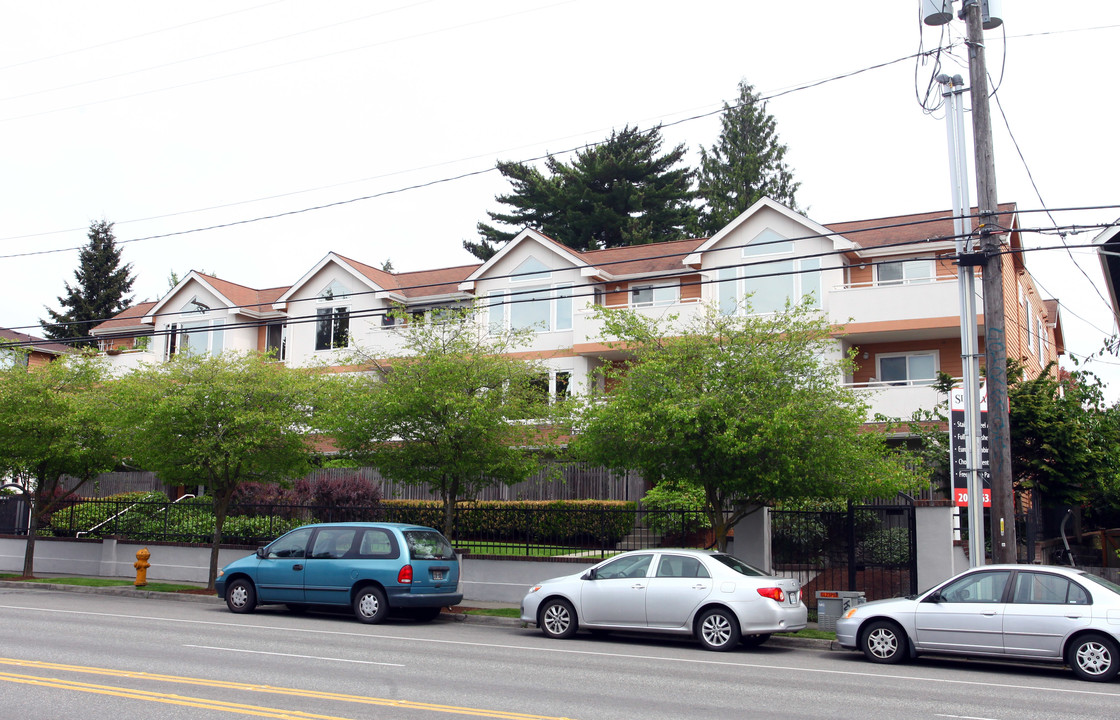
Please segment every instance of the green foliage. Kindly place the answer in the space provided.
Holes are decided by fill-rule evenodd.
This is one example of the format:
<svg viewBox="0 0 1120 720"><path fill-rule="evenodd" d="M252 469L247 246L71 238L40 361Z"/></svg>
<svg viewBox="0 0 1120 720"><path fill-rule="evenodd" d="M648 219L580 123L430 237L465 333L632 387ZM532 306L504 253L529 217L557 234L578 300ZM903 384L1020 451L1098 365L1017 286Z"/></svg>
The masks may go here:
<svg viewBox="0 0 1120 720"><path fill-rule="evenodd" d="M479 222L480 242L463 241L464 247L484 261L525 227L532 227L571 248L582 251L678 239L687 235L695 221L691 190L692 170L676 167L686 152L683 144L661 155L662 138L660 127L644 132L628 126L621 131L613 132L606 142L579 151L570 165L549 156L544 172L520 162L498 162L497 169L513 184L513 193L496 197L498 202L512 209L508 212L488 212L491 221L515 228L511 232Z"/></svg>
<svg viewBox="0 0 1120 720"><path fill-rule="evenodd" d="M596 308L609 344L628 353L630 361L604 369L610 393L587 404L579 419L581 431L570 444L576 457L619 471L635 469L655 483L667 481L704 488L705 508L720 546L725 548L727 528L756 507L794 498L885 496L915 485L917 478L906 468L905 457L888 450L883 435L862 431L867 406L849 389L839 385L851 359L831 360L835 345L829 320L805 304L771 315L725 316L712 307L689 321L655 321L629 310Z"/></svg>
<svg viewBox="0 0 1120 720"><path fill-rule="evenodd" d="M77 339L79 345L94 346L94 341L88 337L92 327L120 313L131 305L132 299L125 297L130 291L134 282L131 264L121 265L121 251L116 245L112 223L104 220L91 223L88 234L89 243L80 250L79 267L75 270L76 288L65 282L66 294L57 298L64 310L60 312L47 308L51 321L39 321L48 337L55 340Z"/></svg>
<svg viewBox="0 0 1120 720"><path fill-rule="evenodd" d="M482 540L584 545L616 544L634 529L636 506L633 502L587 500L583 501L508 501L465 503L456 508L456 539L461 540ZM433 501L385 500L386 520L438 527L437 522L442 520L442 505Z"/></svg>
<svg viewBox="0 0 1120 720"><path fill-rule="evenodd" d="M768 197L796 211L795 194L800 184L796 182L784 159L788 147L778 141L775 118L767 112L767 105L746 81L740 81L738 97L734 105L724 104L719 141L710 148L701 148L701 161L697 175L699 195L705 203L701 210L700 225L703 233L714 234L763 197Z"/></svg>
<svg viewBox="0 0 1120 720"><path fill-rule="evenodd" d="M910 548L910 537L908 529L900 527L883 527L870 532L857 549L857 556L865 563L871 565L900 566L908 565L911 557Z"/></svg>
<svg viewBox="0 0 1120 720"><path fill-rule="evenodd" d="M210 569L211 584L217 572L218 541L235 489L244 482L279 483L309 471L313 440L305 430L314 425L313 411L321 402L320 389L327 379L311 371L294 369L261 355L226 352L217 356L197 354L178 355L170 362L142 367L112 385L112 416L118 441L125 447L132 464L157 473L165 484L203 485L214 499L215 524Z"/></svg>
<svg viewBox="0 0 1120 720"><path fill-rule="evenodd" d="M652 531L664 536L679 537L709 529L712 525L705 512L705 497L703 487L682 483L662 482L647 491L642 500L643 507L648 511L645 516L646 526Z"/></svg>
<svg viewBox="0 0 1120 720"><path fill-rule="evenodd" d="M474 309L449 310L436 318L410 318L407 326L397 331L404 345L402 356L388 364L374 363L375 373L336 378L331 384L333 395L327 410L317 418L317 427L334 437L339 449L354 459L378 468L384 476L409 485L428 484L443 503L444 519L432 525L451 535L458 500L475 496L480 489L496 484L521 482L539 468L539 457L526 449L548 441L548 424L509 422L510 418L547 419L553 410L533 385L544 369L538 365L510 354L527 341L527 334L519 332L492 333Z"/></svg>
<svg viewBox="0 0 1120 720"><path fill-rule="evenodd" d="M829 537L828 525L822 520L822 516L809 512L782 512L771 515L771 534L774 556L785 559L800 559L807 561L824 557L826 543Z"/></svg>
<svg viewBox="0 0 1120 720"><path fill-rule="evenodd" d="M1009 385L1008 389L1012 468L1016 489L1038 491L1037 500L1050 507L1089 506L1112 506L1120 499L1120 427L1117 422L1118 409L1105 407L1101 382L1094 374L1083 370L1057 371L1052 363L1034 378L1025 378L1022 364L1009 359L1008 373Z"/></svg>

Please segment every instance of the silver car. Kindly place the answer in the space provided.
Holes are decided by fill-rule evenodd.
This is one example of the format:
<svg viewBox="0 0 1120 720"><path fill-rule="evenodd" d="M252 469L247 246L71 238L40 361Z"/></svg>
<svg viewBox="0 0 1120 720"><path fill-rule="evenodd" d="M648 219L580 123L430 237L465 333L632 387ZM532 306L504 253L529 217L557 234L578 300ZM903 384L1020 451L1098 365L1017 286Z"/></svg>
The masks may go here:
<svg viewBox="0 0 1120 720"><path fill-rule="evenodd" d="M687 549L657 549L626 552L579 573L549 580L532 587L521 602L521 621L536 624L550 638L569 638L580 628L597 631L636 631L694 635L708 650L725 651L742 644L759 646L775 632L794 632L807 626L807 610L801 599L798 580L770 575L726 553Z"/></svg>
<svg viewBox="0 0 1120 720"><path fill-rule="evenodd" d="M925 652L1064 663L1082 680L1105 682L1115 678L1120 668L1120 586L1075 568L1033 565L994 565L969 570L916 597L877 601L855 607L836 622L838 644L846 648L861 650L868 660L879 663L897 663Z"/></svg>

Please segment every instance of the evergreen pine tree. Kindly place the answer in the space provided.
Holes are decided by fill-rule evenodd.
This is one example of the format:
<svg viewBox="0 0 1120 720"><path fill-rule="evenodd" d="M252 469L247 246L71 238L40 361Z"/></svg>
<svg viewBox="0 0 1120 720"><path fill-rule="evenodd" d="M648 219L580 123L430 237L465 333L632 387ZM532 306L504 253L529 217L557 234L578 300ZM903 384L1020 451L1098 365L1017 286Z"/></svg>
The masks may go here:
<svg viewBox="0 0 1120 720"><path fill-rule="evenodd" d="M512 208L509 212L487 212L491 221L517 229L508 231L483 222L478 223L479 242L464 241L463 246L484 261L525 227L532 227L568 246L582 251L684 238L696 222L696 210L691 206L693 170L677 166L686 152L683 144L661 155L662 136L659 126L645 132L628 126L614 132L606 142L579 151L570 165L550 156L545 162L545 172L519 162L498 162L498 170L512 182L514 192L496 197L497 201Z"/></svg>
<svg viewBox="0 0 1120 720"><path fill-rule="evenodd" d="M116 245L112 222L103 220L91 223L88 233L89 243L80 250L79 267L75 270L76 286L65 283L66 294L57 298L62 307L61 312L46 308L51 321L39 320L48 338L56 340L73 340L87 338L92 327L128 308L132 303L132 297L125 297L131 289L135 279L131 275L131 264L121 265L121 251ZM93 345L88 339L74 344L79 345Z"/></svg>
<svg viewBox="0 0 1120 720"><path fill-rule="evenodd" d="M735 105L725 103L721 123L722 128L718 142L709 149L701 148L701 163L697 174L698 184L697 194L705 202L700 211L700 229L710 235L716 233L761 198L765 196L796 210L795 194L799 186L784 160L787 147L778 140L775 118L767 112L766 104L747 81L740 81L738 98Z"/></svg>

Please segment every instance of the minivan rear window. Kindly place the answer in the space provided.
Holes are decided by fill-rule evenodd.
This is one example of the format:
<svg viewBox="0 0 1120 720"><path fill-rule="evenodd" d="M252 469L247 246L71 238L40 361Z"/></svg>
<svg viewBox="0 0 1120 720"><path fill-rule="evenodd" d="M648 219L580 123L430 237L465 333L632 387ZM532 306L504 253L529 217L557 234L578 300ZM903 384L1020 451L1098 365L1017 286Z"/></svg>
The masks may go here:
<svg viewBox="0 0 1120 720"><path fill-rule="evenodd" d="M451 560L455 559L454 549L441 533L429 530L407 530L403 532L412 559L419 560Z"/></svg>

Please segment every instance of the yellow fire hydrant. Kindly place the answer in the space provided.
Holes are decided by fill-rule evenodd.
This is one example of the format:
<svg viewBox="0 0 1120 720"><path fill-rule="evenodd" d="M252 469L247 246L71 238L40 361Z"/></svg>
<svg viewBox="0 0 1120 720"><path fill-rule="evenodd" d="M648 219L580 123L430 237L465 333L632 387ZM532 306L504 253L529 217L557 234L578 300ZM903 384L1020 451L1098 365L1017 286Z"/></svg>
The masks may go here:
<svg viewBox="0 0 1120 720"><path fill-rule="evenodd" d="M136 554L137 562L133 563L136 570L136 578L134 584L136 587L147 586L147 577L146 579L147 570L150 566L149 560L150 556L149 550L145 548L140 550Z"/></svg>

